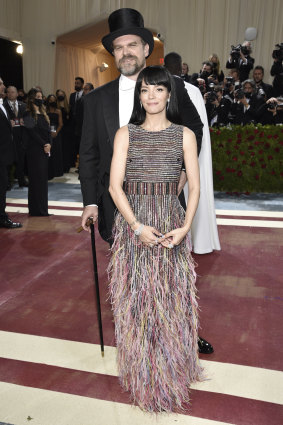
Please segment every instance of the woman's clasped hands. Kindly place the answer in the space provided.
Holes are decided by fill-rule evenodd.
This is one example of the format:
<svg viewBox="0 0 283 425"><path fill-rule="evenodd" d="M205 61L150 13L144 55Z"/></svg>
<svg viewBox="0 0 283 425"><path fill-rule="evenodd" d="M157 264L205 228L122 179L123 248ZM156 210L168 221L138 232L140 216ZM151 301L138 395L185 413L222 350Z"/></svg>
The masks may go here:
<svg viewBox="0 0 283 425"><path fill-rule="evenodd" d="M166 248L171 249L175 246L180 244L186 235L188 231L183 227L175 229L163 235L163 234L153 227L149 226L144 226L140 235L139 236L140 241L151 248L160 244L161 245Z"/></svg>

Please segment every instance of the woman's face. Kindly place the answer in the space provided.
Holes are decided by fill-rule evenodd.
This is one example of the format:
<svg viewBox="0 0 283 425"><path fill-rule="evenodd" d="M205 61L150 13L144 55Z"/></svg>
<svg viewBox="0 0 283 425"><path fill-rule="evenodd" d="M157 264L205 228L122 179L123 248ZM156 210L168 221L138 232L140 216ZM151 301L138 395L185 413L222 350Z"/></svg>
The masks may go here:
<svg viewBox="0 0 283 425"><path fill-rule="evenodd" d="M49 101L48 100L49 104L55 102L56 104L56 100L55 96L50 96Z"/></svg>
<svg viewBox="0 0 283 425"><path fill-rule="evenodd" d="M42 99L43 98L42 93L43 92L37 92L35 96L35 99Z"/></svg>
<svg viewBox="0 0 283 425"><path fill-rule="evenodd" d="M140 100L146 112L150 114L156 114L162 112L166 107L167 102L170 96L168 90L165 86L159 85L147 85L143 80L142 82L140 94Z"/></svg>
<svg viewBox="0 0 283 425"><path fill-rule="evenodd" d="M65 97L65 95L63 91L59 90L57 93L57 97L61 96L64 97Z"/></svg>

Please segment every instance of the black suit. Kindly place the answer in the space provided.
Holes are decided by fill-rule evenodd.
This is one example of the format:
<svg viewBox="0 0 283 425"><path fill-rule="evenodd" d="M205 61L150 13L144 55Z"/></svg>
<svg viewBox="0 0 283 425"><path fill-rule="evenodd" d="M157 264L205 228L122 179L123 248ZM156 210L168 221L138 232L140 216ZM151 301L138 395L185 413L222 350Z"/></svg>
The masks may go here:
<svg viewBox="0 0 283 425"><path fill-rule="evenodd" d="M25 152L26 148L23 144L23 126L17 126L12 128L13 135L16 151L16 175L18 179L19 185L23 184L25 180L24 172L25 160ZM13 109L6 98L3 103L8 115L10 120L20 119L23 118L24 113L26 109L26 104L18 101L18 112L16 117Z"/></svg>
<svg viewBox="0 0 283 425"><path fill-rule="evenodd" d="M253 122L257 122L257 112L261 105L265 103L264 99L254 94L250 97L249 104L249 109L245 110L244 105L241 103L233 103L231 106L231 114L234 118L232 122L234 124L241 125L245 125Z"/></svg>
<svg viewBox="0 0 283 425"><path fill-rule="evenodd" d="M274 96L273 89L272 85L262 82L257 85L256 84L257 90L262 89L264 92L266 96L266 100L267 100Z"/></svg>
<svg viewBox="0 0 283 425"><path fill-rule="evenodd" d="M13 140L12 131L12 127L10 122L0 106L0 168L0 220L6 217L5 209L6 203L6 193L8 182L8 174L7 167L14 162L15 156L15 148Z"/></svg>
<svg viewBox="0 0 283 425"><path fill-rule="evenodd" d="M107 241L111 237L115 206L108 191L109 186L110 168L113 152L113 144L115 135L119 127L119 78L105 85L94 90L84 97L84 118L80 151L80 179L84 205L97 204L99 208L99 230L102 237ZM184 87L183 81L179 78L174 78L176 86L178 102L183 107L180 108L183 124L190 128L195 132L198 142L199 150L202 137L202 122Z"/></svg>
<svg viewBox="0 0 283 425"><path fill-rule="evenodd" d="M235 68L239 70L239 78L241 82L242 82L249 78L249 74L252 69L253 69L254 65L254 58L253 58L249 55L245 56L247 62L245 65L241 59L241 58L232 60L230 63L229 59L226 63L226 67L227 69L231 69Z"/></svg>
<svg viewBox="0 0 283 425"><path fill-rule="evenodd" d="M72 150L71 157L71 166L74 166L77 158L77 154L79 153L79 149L81 134L80 129L81 131L81 124L79 123L80 115L80 111L81 107L80 107L82 100L82 95L76 102L76 96L78 92L74 92L70 94L69 103L70 110L69 115L69 121L71 128L71 139L70 141L72 145L71 152Z"/></svg>
<svg viewBox="0 0 283 425"><path fill-rule="evenodd" d="M212 126L212 120L217 116L217 120L214 120L213 126L227 125L229 121L228 116L230 111L231 105L231 101L223 97L222 97L221 101L218 107L216 107L216 105L209 102L206 102L206 109L209 126Z"/></svg>

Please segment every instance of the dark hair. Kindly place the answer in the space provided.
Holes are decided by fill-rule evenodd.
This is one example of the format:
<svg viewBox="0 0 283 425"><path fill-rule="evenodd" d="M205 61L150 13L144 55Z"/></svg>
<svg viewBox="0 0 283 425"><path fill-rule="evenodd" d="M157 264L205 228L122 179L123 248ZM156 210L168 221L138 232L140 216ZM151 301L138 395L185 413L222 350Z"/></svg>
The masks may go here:
<svg viewBox="0 0 283 425"><path fill-rule="evenodd" d="M204 65L212 67L210 68L213 69L213 63L209 61L206 61L202 62L203 67Z"/></svg>
<svg viewBox="0 0 283 425"><path fill-rule="evenodd" d="M242 84L243 90L246 84L250 84L253 90L254 91L255 91L256 85L254 81L255 80L249 79L248 79L242 82Z"/></svg>
<svg viewBox="0 0 283 425"><path fill-rule="evenodd" d="M148 85L160 85L166 87L170 95L170 101L167 109L166 110L166 116L168 120L174 123L179 124L181 123L181 118L179 114L178 107L175 85L174 81L168 70L164 67L158 66L148 66L141 71L138 76L135 88L134 99L134 105L132 114L129 122L136 125L140 125L144 123L146 117L146 113L145 109L141 106L140 101L141 86L143 81Z"/></svg>
<svg viewBox="0 0 283 425"><path fill-rule="evenodd" d="M88 82L89 83L84 83L86 84L84 85L89 87L89 90L94 90L94 87L92 83Z"/></svg>
<svg viewBox="0 0 283 425"><path fill-rule="evenodd" d="M37 93L41 93L42 95L42 91L36 88L31 88L28 93L27 96L27 111L30 112L31 116L37 121L37 116L36 111L34 106L34 102ZM47 114L46 115L46 110L43 104L39 107L39 109L40 113L44 116L45 120L49 123L49 118Z"/></svg>
<svg viewBox="0 0 283 425"><path fill-rule="evenodd" d="M56 105L55 109L57 109L57 99L56 95L52 94L49 94L46 100L46 109L47 113L50 112L50 108L49 103L50 98L53 97L55 98Z"/></svg>
<svg viewBox="0 0 283 425"><path fill-rule="evenodd" d="M257 70L263 71L262 72L264 75L264 69L261 65L257 65L254 69L254 71Z"/></svg>
<svg viewBox="0 0 283 425"><path fill-rule="evenodd" d="M221 92L222 94L223 90L223 87L220 85L216 85L214 86L214 90L217 94L217 92Z"/></svg>
<svg viewBox="0 0 283 425"><path fill-rule="evenodd" d="M84 79L81 77L75 77L75 80L80 80L83 85L84 83Z"/></svg>
<svg viewBox="0 0 283 425"><path fill-rule="evenodd" d="M182 60L181 56L177 53L175 52L170 52L172 53L168 53L164 58L164 65L172 75L176 75L180 76L182 72Z"/></svg>

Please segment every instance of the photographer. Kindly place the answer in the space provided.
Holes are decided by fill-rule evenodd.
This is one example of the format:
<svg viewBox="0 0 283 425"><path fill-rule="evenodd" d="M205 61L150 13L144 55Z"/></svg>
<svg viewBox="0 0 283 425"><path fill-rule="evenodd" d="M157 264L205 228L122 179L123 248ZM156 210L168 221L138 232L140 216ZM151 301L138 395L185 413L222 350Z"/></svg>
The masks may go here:
<svg viewBox="0 0 283 425"><path fill-rule="evenodd" d="M259 65L254 68L253 73L253 79L256 85L256 90L257 94L264 97L265 95L265 99L269 99L269 98L273 97L273 88L272 86L268 84L263 82L264 72L264 68Z"/></svg>
<svg viewBox="0 0 283 425"><path fill-rule="evenodd" d="M222 70L221 70L219 57L218 56L216 53L212 53L214 54L210 55L208 60L212 63L213 67L213 74L217 76L217 80L218 80L217 84L220 83L222 83L224 79L224 74Z"/></svg>
<svg viewBox="0 0 283 425"><path fill-rule="evenodd" d="M229 59L226 63L226 68L228 69L235 68L239 70L240 74L240 80L241 82L249 78L249 73L252 68L253 70L254 62L254 58L251 57L250 54L252 51L251 46L251 42L246 41L241 45L231 46L232 50L231 50Z"/></svg>
<svg viewBox="0 0 283 425"><path fill-rule="evenodd" d="M270 71L272 77L273 76L274 76L273 85L274 95L277 96L283 96L283 67L282 63L283 59L283 43L280 43L275 45L276 49L272 51L272 56L274 60L273 64Z"/></svg>
<svg viewBox="0 0 283 425"><path fill-rule="evenodd" d="M204 94L208 89L209 84L212 83L216 84L218 82L217 77L217 76L213 74L213 65L210 61L206 61L202 63L202 68L200 72L192 74L191 80L190 83L196 86L200 89L201 93Z"/></svg>
<svg viewBox="0 0 283 425"><path fill-rule="evenodd" d="M232 103L234 100L235 81L233 77L231 76L227 76L225 77L224 78L223 94L223 98L224 98L228 100Z"/></svg>
<svg viewBox="0 0 283 425"><path fill-rule="evenodd" d="M230 109L231 105L231 101L223 97L222 86L213 86L209 92L205 93L204 98L207 114L209 125L211 127L216 127L223 126L228 124L228 116Z"/></svg>
<svg viewBox="0 0 283 425"><path fill-rule="evenodd" d="M283 97L279 97L277 98L271 97L273 98L268 99L265 104L261 105L260 107L257 111L257 121L263 125L269 124L270 125L283 124Z"/></svg>
<svg viewBox="0 0 283 425"><path fill-rule="evenodd" d="M242 88L235 90L234 95L234 101L231 107L231 123L240 125L244 125L256 122L257 112L260 106L266 102L262 97L256 95L256 88L254 80L247 80L242 83Z"/></svg>

